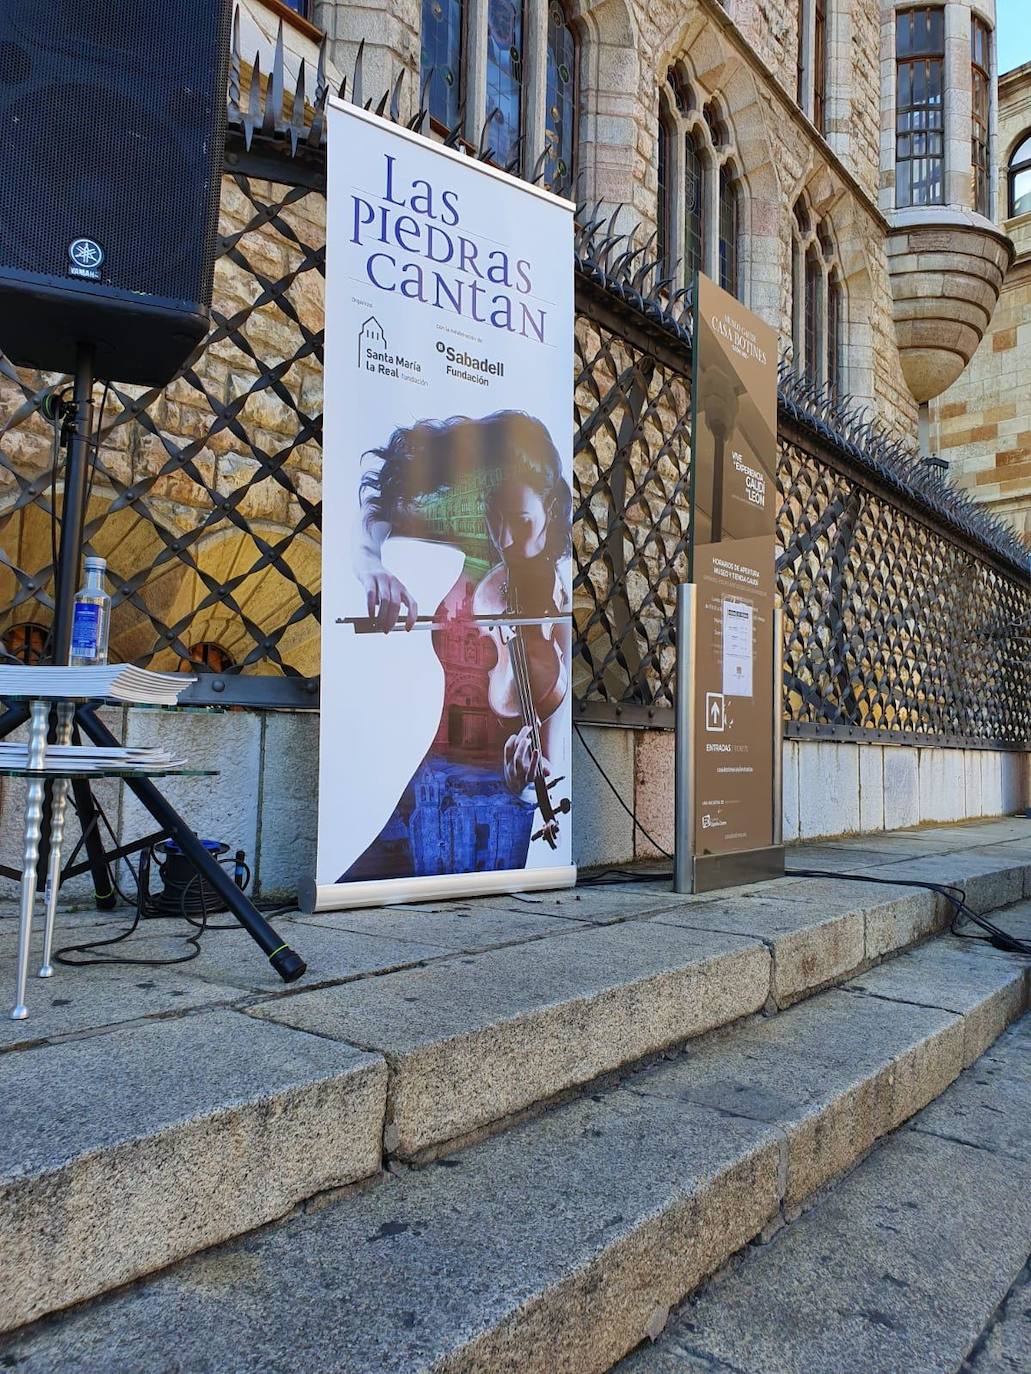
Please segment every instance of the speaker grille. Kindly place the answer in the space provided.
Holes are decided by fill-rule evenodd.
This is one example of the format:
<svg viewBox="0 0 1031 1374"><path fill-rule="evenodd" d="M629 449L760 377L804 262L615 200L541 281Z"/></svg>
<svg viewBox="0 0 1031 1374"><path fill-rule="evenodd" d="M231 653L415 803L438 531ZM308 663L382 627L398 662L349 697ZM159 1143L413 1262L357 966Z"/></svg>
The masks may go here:
<svg viewBox="0 0 1031 1374"><path fill-rule="evenodd" d="M47 0L2 0L0 7L0 160L7 186L0 207L0 266L81 284L70 272L69 246L78 238L91 238L104 250L101 284L129 294L206 308L210 300L226 106L226 68L231 7L229 0L199 0L169 5L168 0Z"/></svg>

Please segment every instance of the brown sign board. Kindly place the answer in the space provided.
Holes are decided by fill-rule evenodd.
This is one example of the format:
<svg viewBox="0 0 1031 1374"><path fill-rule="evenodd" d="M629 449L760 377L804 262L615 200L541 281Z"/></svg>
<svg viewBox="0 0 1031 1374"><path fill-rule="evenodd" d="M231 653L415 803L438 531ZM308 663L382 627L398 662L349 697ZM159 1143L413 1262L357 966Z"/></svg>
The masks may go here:
<svg viewBox="0 0 1031 1374"><path fill-rule="evenodd" d="M697 888L741 881L728 857L769 850L779 842L774 823L775 750L782 746L774 725L774 634L777 491L777 338L775 332L706 277L698 275L695 290L691 579L695 586L693 853L696 875L708 866L722 875L721 881L698 881Z"/></svg>

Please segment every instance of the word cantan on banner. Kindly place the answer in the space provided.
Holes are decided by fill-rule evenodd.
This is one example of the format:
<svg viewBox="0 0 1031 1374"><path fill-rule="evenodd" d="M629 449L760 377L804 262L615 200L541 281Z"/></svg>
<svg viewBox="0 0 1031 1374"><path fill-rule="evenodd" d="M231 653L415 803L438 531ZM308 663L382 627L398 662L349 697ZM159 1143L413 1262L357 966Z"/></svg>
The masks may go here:
<svg viewBox="0 0 1031 1374"><path fill-rule="evenodd" d="M318 852L315 881L301 884L302 905L312 910L570 885L575 881L570 834L573 205L339 100L329 109L323 501L322 668Z"/></svg>
<svg viewBox="0 0 1031 1374"><path fill-rule="evenodd" d="M693 538L691 576L696 588L693 854L696 890L742 880L730 857L747 853L766 858L751 865L749 877L783 870L783 854L774 834L775 751L782 746L774 725L774 634L777 489L777 344L775 332L705 276L696 278L693 410Z"/></svg>

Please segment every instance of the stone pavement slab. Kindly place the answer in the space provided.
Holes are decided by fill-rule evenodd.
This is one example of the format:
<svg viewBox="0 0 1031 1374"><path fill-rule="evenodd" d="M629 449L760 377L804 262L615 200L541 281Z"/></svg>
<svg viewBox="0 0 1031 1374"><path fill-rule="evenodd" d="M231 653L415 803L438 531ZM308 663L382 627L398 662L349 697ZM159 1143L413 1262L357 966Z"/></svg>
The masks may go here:
<svg viewBox="0 0 1031 1374"><path fill-rule="evenodd" d="M900 1121L944 1089L962 1070L963 1026L960 1018L947 1012L899 1003L887 1004L832 991L793 1008L790 1014L755 1020L705 1038L672 1064L663 1064L635 1076L627 1087L646 1095L657 1094L704 1105L724 1113L778 1125L786 1137L784 1206L792 1208L849 1166Z"/></svg>
<svg viewBox="0 0 1031 1374"><path fill-rule="evenodd" d="M277 917L274 928L305 958L308 968L301 982L290 986L307 988L418 965L447 956L452 952L442 944L412 939L398 939L387 932L353 931L328 924L315 924ZM242 929L208 931L202 938L198 957L182 969L187 977L235 988L237 998L242 991L268 994L286 989L260 949ZM148 922L142 934L132 940L134 952L144 957L167 958L183 947L180 935L167 933L176 922ZM153 925L165 928L161 931L152 930Z"/></svg>
<svg viewBox="0 0 1031 1374"><path fill-rule="evenodd" d="M425 907L392 907L380 910L359 911L301 917L298 927L310 926L320 930L336 930L400 942L414 942L453 952L472 952L584 929L594 923L584 910L583 916L560 915L508 898L508 905L494 905L478 901L467 903L458 902ZM620 903L614 909L612 919L625 919L634 909ZM302 942L310 937L298 930L294 938Z"/></svg>
<svg viewBox="0 0 1031 1374"><path fill-rule="evenodd" d="M749 1248L684 1306L655 1345L643 1348L618 1366L619 1374L889 1374L955 1374L1026 1261L1031 1242L1031 1163L924 1131L923 1113L910 1128L886 1140L853 1172L763 1247ZM998 1076L991 1103L1010 1131L1026 1124L1025 1101L1009 1093L1005 1075ZM941 1111L964 1099L978 1067L968 1071L941 1099ZM1012 1031L999 1042L997 1054L1006 1060L1027 1054L1013 1047ZM1005 1363L974 1367L978 1374L1012 1374ZM1011 1349L1028 1348L1017 1324Z"/></svg>
<svg viewBox="0 0 1031 1374"><path fill-rule="evenodd" d="M203 1007L224 1004L240 997L240 987L209 982L184 972L189 965L178 967L103 967L73 968L58 966L52 978L43 981L34 976L39 961L32 962L27 995L28 1020L12 1021L6 1014L14 999L16 961L13 954L0 958L0 993L5 999L0 1006L0 1053L39 1041L106 1030L113 1026L150 1017L174 1015ZM144 948L143 939L134 946L137 954ZM266 962L258 950L254 952L259 964Z"/></svg>
<svg viewBox="0 0 1031 1374"><path fill-rule="evenodd" d="M912 1125L912 1129L969 1144L999 1155L1007 1155L1031 1165L1031 1017L1025 1017L1002 1036L977 1062L962 1080L962 1091L952 1091L926 1108ZM1006 1110L999 1110L1000 1096L1006 1097Z"/></svg>
<svg viewBox="0 0 1031 1374"><path fill-rule="evenodd" d="M1 1057L4 1110L0 1146L0 1330L7 1329L272 1220L319 1192L369 1175L379 1168L387 1073L382 1058L225 1010L148 1023Z"/></svg>
<svg viewBox="0 0 1031 1374"><path fill-rule="evenodd" d="M964 1014L964 1064L971 1064L1028 1005L1029 961L961 938L946 937L871 969L845 986L845 990L881 999L901 1000Z"/></svg>
<svg viewBox="0 0 1031 1374"><path fill-rule="evenodd" d="M1005 1298L959 1374L1025 1374L1031 1367L1031 1261L1028 1262L1019 1278Z"/></svg>

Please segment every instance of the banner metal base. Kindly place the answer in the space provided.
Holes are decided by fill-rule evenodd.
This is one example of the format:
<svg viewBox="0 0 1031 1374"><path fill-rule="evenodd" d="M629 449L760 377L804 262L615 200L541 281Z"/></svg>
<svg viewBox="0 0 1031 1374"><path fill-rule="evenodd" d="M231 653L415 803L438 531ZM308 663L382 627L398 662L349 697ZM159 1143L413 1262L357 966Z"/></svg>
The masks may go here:
<svg viewBox="0 0 1031 1374"><path fill-rule="evenodd" d="M298 885L298 905L302 913L311 914L364 907L493 896L540 890L572 887L576 884L577 870L575 865L532 869L522 869L326 884L320 885L311 880L302 880Z"/></svg>

